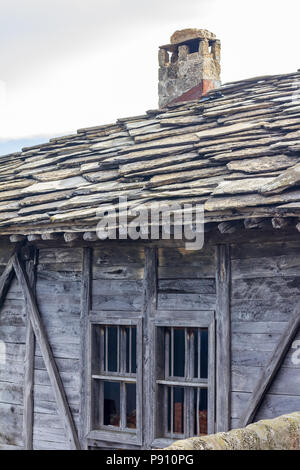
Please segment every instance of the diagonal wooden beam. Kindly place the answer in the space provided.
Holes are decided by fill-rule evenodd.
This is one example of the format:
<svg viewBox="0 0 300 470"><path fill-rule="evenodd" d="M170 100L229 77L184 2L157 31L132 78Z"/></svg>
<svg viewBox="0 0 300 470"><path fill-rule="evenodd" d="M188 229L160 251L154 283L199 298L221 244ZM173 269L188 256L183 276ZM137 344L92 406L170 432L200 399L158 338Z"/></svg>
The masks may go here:
<svg viewBox="0 0 300 470"><path fill-rule="evenodd" d="M14 256L12 256L8 262L7 267L6 265L5 269L0 278L0 308L2 308L4 302L11 283L14 276L14 271L13 266Z"/></svg>
<svg viewBox="0 0 300 470"><path fill-rule="evenodd" d="M80 445L76 429L66 396L62 381L58 370L55 361L40 315L36 302L34 294L32 289L25 269L17 254L13 257L13 266L24 296L28 313L36 339L39 345L42 355L50 380L54 393L59 413L64 425L68 442L72 450L80 450Z"/></svg>
<svg viewBox="0 0 300 470"><path fill-rule="evenodd" d="M265 395L277 373L283 361L300 326L300 314L298 309L296 309L278 343L274 350L272 355L267 365L263 370L250 397L247 404L246 409L239 422L239 427L244 427L253 421L255 415Z"/></svg>
<svg viewBox="0 0 300 470"><path fill-rule="evenodd" d="M24 383L23 416L23 426L24 448L26 450L33 450L33 433L34 411L34 401L33 397L34 391L34 366L35 344L35 338L31 322L29 317L27 305L25 306L26 312L26 345L24 363ZM28 252L28 258L26 262L26 270L30 284L35 294L36 275L35 277L36 257L37 255L34 246Z"/></svg>

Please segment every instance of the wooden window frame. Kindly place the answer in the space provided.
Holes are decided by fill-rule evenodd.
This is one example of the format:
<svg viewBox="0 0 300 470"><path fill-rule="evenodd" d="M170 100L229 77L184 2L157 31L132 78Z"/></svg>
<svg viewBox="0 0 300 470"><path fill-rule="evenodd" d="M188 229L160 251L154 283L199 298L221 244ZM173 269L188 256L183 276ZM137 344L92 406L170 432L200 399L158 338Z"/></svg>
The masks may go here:
<svg viewBox="0 0 300 470"><path fill-rule="evenodd" d="M208 392L208 434L215 433L215 399L216 351L215 316L215 311L194 311L190 312L184 311L181 312L181 318L188 317L184 320L180 320L173 318L173 312L158 312L166 319L152 319L152 328L154 351L152 365L154 372L151 403L157 406L158 400L158 387L161 385L172 385L180 387L192 389L197 388L207 388ZM158 344L157 337L159 328L178 328L184 328L207 329L209 337L208 342L208 378L199 380L187 378L174 378L163 380L156 378L160 376L165 372L158 368L157 361L157 355L165 354L164 349L164 345ZM176 434L176 436L158 435L163 433L159 426L158 413L161 413L161 407L156 406L156 411L154 418L153 434L152 439L152 447L157 448L166 447L171 444L176 440L186 438L188 434ZM191 429L191 416L186 416L186 423L187 429ZM168 405L164 404L164 409ZM191 394L185 394L186 396Z"/></svg>
<svg viewBox="0 0 300 470"><path fill-rule="evenodd" d="M142 357L142 340L143 334L141 318L132 318L130 315L124 316L124 312L113 312L91 312L88 328L88 351L89 355L88 366L88 394L89 398L88 411L88 433L87 437L89 441L92 440L107 442L123 447L125 445L132 446L141 445L142 439L142 415L141 411L142 405L142 364L137 359L136 364L136 374L112 372L98 374L93 374L93 363L94 359L93 342L93 328L96 326L106 326L119 327L121 326L136 327L136 352L137 358ZM117 381L125 387L126 383L136 383L136 415L137 425L135 430L124 427L125 404L121 397L120 407L122 407L121 414L123 417L122 424L118 427L106 425L101 429L93 429L93 414L97 406L94 400L94 395L93 384L95 380L106 381ZM100 361L104 360L100 357Z"/></svg>

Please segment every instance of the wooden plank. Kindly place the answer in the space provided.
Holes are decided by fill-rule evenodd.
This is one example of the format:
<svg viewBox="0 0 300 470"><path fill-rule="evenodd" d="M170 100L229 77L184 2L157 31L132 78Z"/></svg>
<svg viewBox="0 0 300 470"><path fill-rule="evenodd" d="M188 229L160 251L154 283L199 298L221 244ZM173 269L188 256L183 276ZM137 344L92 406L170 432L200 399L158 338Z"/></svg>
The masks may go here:
<svg viewBox="0 0 300 470"><path fill-rule="evenodd" d="M257 413L255 417L255 421L262 419L272 419L275 417L285 414L287 414L298 411L300 407L300 396L284 395L276 395L268 393L266 396L262 406ZM232 392L232 418L239 418L239 421L237 427L240 428L240 418L244 411L249 399L252 395L250 393L238 392Z"/></svg>
<svg viewBox="0 0 300 470"><path fill-rule="evenodd" d="M26 450L33 450L33 424L34 406L33 399L34 377L34 365L35 343L35 339L33 329L31 324L30 317L27 312L26 339L26 349L24 363L24 396L23 401L24 405L23 424L24 448ZM35 275L36 257L37 255L35 249L32 249L30 253L30 258L26 263L26 269L29 281L34 293L35 291ZM28 313L28 305L26 305L26 310Z"/></svg>
<svg viewBox="0 0 300 470"><path fill-rule="evenodd" d="M173 279L159 280L158 284L159 292L160 293L195 294L210 294L208 295L216 294L216 286L215 279Z"/></svg>
<svg viewBox="0 0 300 470"><path fill-rule="evenodd" d="M217 392L216 401L216 432L227 432L230 428L230 406L231 400L230 396L231 384L231 336L230 325L231 321L230 316L230 298L231 276L230 249L228 245L217 245L217 252L216 281L217 296L216 315L216 388Z"/></svg>
<svg viewBox="0 0 300 470"><path fill-rule="evenodd" d="M82 449L87 449L87 442L86 437L89 431L89 402L88 395L89 387L88 383L89 379L90 366L88 363L89 359L88 348L89 343L87 338L88 332L88 317L91 306L91 285L92 255L93 253L91 248L84 248L83 252L82 271L82 287L81 310L81 316L80 320L81 330L80 365L81 377L81 388L80 411L80 415L79 436Z"/></svg>
<svg viewBox="0 0 300 470"><path fill-rule="evenodd" d="M249 424L253 419L264 397L272 382L284 359L300 326L300 314L296 308L281 337L278 344L273 353L267 365L263 370L250 397L245 410L240 419L240 426L243 427Z"/></svg>
<svg viewBox="0 0 300 470"><path fill-rule="evenodd" d="M158 309L169 310L208 310L214 310L216 305L216 295L214 294L175 293L174 293L158 293Z"/></svg>
<svg viewBox="0 0 300 470"><path fill-rule="evenodd" d="M252 259L236 259L232 261L232 275L233 279L252 278L280 276L298 276L300 267L300 255L296 253L292 255L286 255L256 258L254 263Z"/></svg>
<svg viewBox="0 0 300 470"><path fill-rule="evenodd" d="M73 419L68 403L60 375L59 374L54 358L53 354L48 341L46 332L42 323L39 311L36 304L35 297L29 282L27 274L17 255L14 256L13 265L23 292L34 333L41 350L55 396L57 405L61 419L63 420L68 442L71 449L80 449L80 445Z"/></svg>
<svg viewBox="0 0 300 470"><path fill-rule="evenodd" d="M143 346L144 384L143 414L142 431L144 448L150 448L154 437L154 424L153 415L156 405L155 397L154 366L155 366L153 350L154 350L154 327L152 322L157 306L157 248L145 247L145 262L144 285L144 306L143 311L144 315L143 330Z"/></svg>
<svg viewBox="0 0 300 470"><path fill-rule="evenodd" d="M0 310L2 307L4 302L9 288L11 283L14 276L13 261L13 256L8 262L8 263L5 269L0 278Z"/></svg>
<svg viewBox="0 0 300 470"><path fill-rule="evenodd" d="M270 387L269 392L270 394L279 395L285 395L300 396L299 389L300 391L300 377L299 370L295 370L295 368L289 367L281 367L275 379ZM245 366L232 366L232 391L237 392L252 392L257 378L263 369L261 367Z"/></svg>

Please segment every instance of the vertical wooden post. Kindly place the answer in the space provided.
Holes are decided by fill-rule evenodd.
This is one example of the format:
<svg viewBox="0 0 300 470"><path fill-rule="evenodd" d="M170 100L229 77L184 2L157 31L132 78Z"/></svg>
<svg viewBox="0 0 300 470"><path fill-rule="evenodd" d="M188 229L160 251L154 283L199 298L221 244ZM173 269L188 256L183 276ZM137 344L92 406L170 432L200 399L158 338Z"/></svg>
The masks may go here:
<svg viewBox="0 0 300 470"><path fill-rule="evenodd" d="M81 363L80 367L81 373L81 390L80 413L80 433L79 437L81 442L82 449L87 449L87 443L86 436L89 430L89 418L90 408L89 399L90 387L88 386L90 366L89 362L89 355L88 350L89 346L88 335L88 317L91 306L91 279L92 257L92 248L83 248L82 282L81 317Z"/></svg>
<svg viewBox="0 0 300 470"><path fill-rule="evenodd" d="M231 412L230 408L231 400L231 329L230 306L231 272L230 249L229 245L217 245L217 261L216 284L217 301L216 312L216 432L227 432L230 428L230 418Z"/></svg>
<svg viewBox="0 0 300 470"><path fill-rule="evenodd" d="M24 450L33 450L33 429L34 407L33 395L34 389L34 366L35 344L35 338L28 311L28 305L26 305L26 343L24 367L24 401L23 424L23 428ZM36 250L33 248L27 252L26 270L28 277L28 279L34 293L35 293L36 275L35 277L36 258L37 254Z"/></svg>
<svg viewBox="0 0 300 470"><path fill-rule="evenodd" d="M145 254L144 289L144 309L143 332L143 359L144 369L143 373L144 383L143 412L142 434L143 438L143 448L150 448L152 440L154 436L154 426L153 413L155 412L156 406L154 402L155 390L155 386L153 373L154 369L153 359L153 352L154 334L152 322L157 306L157 249L154 247L145 247Z"/></svg>

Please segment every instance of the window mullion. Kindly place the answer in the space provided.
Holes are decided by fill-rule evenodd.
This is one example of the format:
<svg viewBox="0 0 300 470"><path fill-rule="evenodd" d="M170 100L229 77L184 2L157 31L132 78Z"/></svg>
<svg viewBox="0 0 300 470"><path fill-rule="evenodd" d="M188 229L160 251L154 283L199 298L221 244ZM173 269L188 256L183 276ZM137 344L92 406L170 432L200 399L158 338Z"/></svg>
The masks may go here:
<svg viewBox="0 0 300 470"><path fill-rule="evenodd" d="M194 433L194 390L195 389L191 388L186 389L187 397L187 410L186 410L188 417L188 424L186 432L191 437ZM189 359L188 358L189 366L188 373L191 380L194 376L194 350L195 346L194 335L194 330L188 330L189 334L188 335L188 345L189 345L188 349Z"/></svg>
<svg viewBox="0 0 300 470"><path fill-rule="evenodd" d="M171 397L170 401L171 415L170 423L171 433L173 436L174 432L174 388L172 385L171 390Z"/></svg>
<svg viewBox="0 0 300 470"><path fill-rule="evenodd" d="M99 394L99 402L98 406L99 418L99 422L100 426L103 426L104 424L104 382L102 381L100 381L99 385L100 389Z"/></svg>
<svg viewBox="0 0 300 470"><path fill-rule="evenodd" d="M171 360L171 365L170 376L174 377L174 328L171 328Z"/></svg>
<svg viewBox="0 0 300 470"><path fill-rule="evenodd" d="M200 434L200 423L199 416L200 398L200 390L201 389L197 388L197 392L196 407L195 420L196 418L196 431L198 437Z"/></svg>
<svg viewBox="0 0 300 470"><path fill-rule="evenodd" d="M170 366L170 331L171 330L167 329L165 331L165 375L164 373L165 378L169 377L171 375Z"/></svg>
<svg viewBox="0 0 300 470"><path fill-rule="evenodd" d="M126 395L127 391L126 388L126 384L125 382L121 382L120 385L120 427L123 432L126 427L126 416L127 412L126 407Z"/></svg>
<svg viewBox="0 0 300 470"><path fill-rule="evenodd" d="M108 328L109 327L105 326L105 370L107 373L108 369Z"/></svg>

